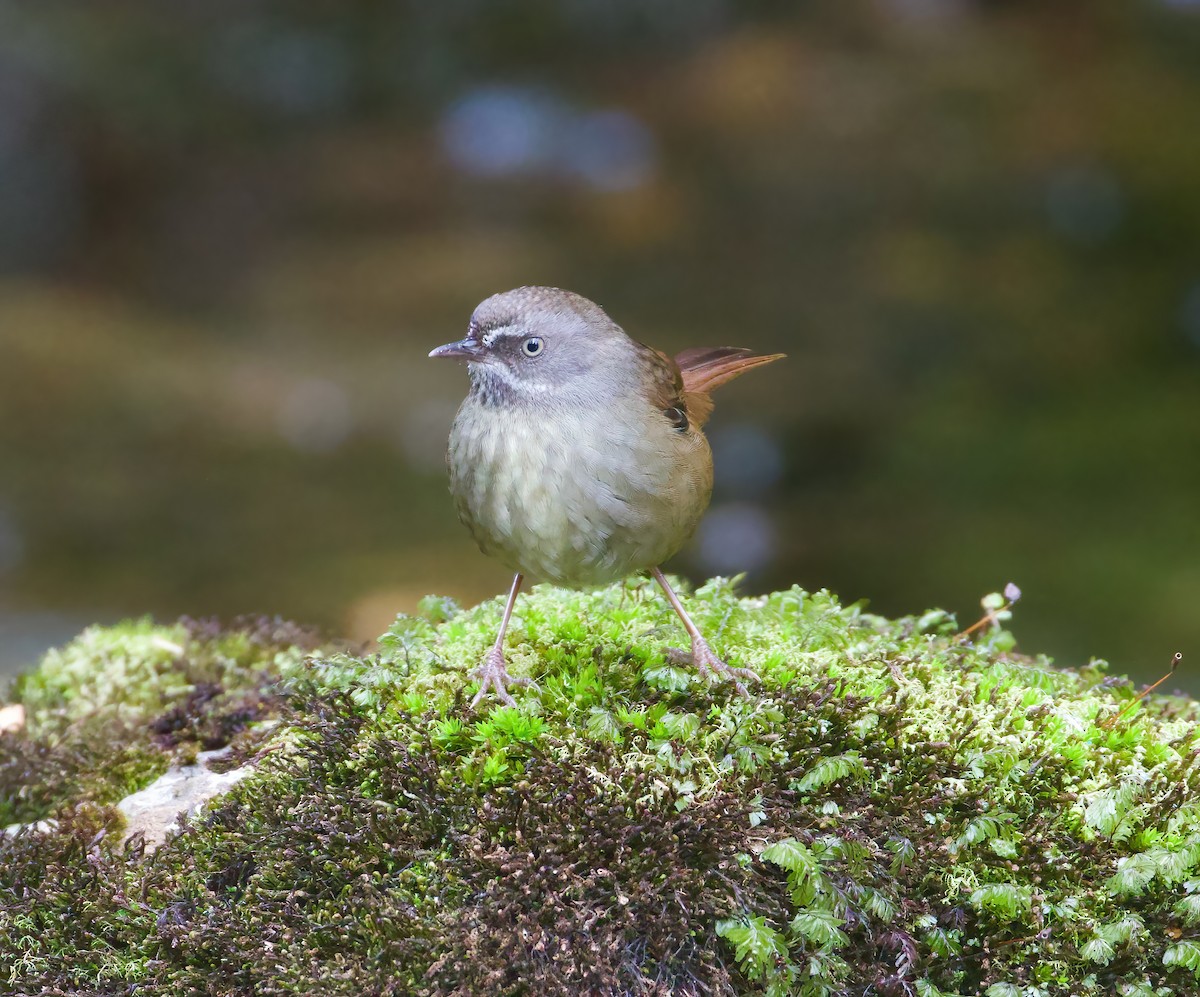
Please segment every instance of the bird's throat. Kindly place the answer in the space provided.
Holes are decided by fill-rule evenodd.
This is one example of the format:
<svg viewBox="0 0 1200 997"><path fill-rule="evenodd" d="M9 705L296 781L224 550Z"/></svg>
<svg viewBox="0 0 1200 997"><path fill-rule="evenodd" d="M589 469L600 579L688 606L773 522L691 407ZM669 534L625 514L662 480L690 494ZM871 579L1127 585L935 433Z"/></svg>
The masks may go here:
<svg viewBox="0 0 1200 997"><path fill-rule="evenodd" d="M489 408L516 407L545 400L547 395L552 394L556 388L554 384L531 378L521 376L503 363L481 363L469 364L471 384L470 396L481 405Z"/></svg>

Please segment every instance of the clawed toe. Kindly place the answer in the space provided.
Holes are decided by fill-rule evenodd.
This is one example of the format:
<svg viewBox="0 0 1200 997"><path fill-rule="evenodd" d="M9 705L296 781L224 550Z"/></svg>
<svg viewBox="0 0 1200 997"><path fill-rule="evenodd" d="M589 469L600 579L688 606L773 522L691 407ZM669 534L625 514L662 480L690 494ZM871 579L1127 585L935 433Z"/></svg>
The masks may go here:
<svg viewBox="0 0 1200 997"><path fill-rule="evenodd" d="M752 669L730 666L715 654L702 638L693 641L693 646L690 654L680 649L668 648L668 656L679 663L690 663L698 671L701 676L710 681L730 681L741 696L749 696L749 692L742 680L757 682L759 678Z"/></svg>
<svg viewBox="0 0 1200 997"><path fill-rule="evenodd" d="M516 702L508 690L509 686L525 687L531 684L531 679L523 677L515 678L507 673L503 652L499 646L493 646L487 653L479 667L475 671L472 677L479 681L480 687L470 704L473 709L491 692L506 705L516 707Z"/></svg>
<svg viewBox="0 0 1200 997"><path fill-rule="evenodd" d="M478 668L472 673L472 677L480 683L479 689L471 701L470 708L476 708L491 691L505 705L516 707L517 703L509 691L510 687L526 688L535 685L530 677L513 677L507 671L504 655L501 647L493 646L487 653Z"/></svg>

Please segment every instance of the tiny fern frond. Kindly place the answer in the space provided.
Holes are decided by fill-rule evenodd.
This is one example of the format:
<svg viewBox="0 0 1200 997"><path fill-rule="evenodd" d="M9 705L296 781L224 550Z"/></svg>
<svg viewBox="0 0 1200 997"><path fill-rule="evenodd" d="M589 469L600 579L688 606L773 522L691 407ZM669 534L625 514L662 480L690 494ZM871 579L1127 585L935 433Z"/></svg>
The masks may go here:
<svg viewBox="0 0 1200 997"><path fill-rule="evenodd" d="M596 740L607 741L618 744L623 741L623 736L619 722L612 712L599 706L592 706L587 721L588 736Z"/></svg>
<svg viewBox="0 0 1200 997"><path fill-rule="evenodd" d="M972 893L969 899L972 906L981 911L985 911L1003 920L1013 921L1030 909L1032 900L1029 889L1008 883L983 884Z"/></svg>
<svg viewBox="0 0 1200 997"><path fill-rule="evenodd" d="M1093 937L1080 947L1080 954L1083 959L1103 965L1107 965L1115 955L1115 948L1111 943L1101 937Z"/></svg>
<svg viewBox="0 0 1200 997"><path fill-rule="evenodd" d="M902 837L890 839L886 846L893 854L893 858L890 864L890 871L892 876L898 876L910 865L916 854L916 850L911 840Z"/></svg>
<svg viewBox="0 0 1200 997"><path fill-rule="evenodd" d="M1180 899L1174 906L1174 912L1189 926L1195 926L1200 923L1200 894L1191 894Z"/></svg>
<svg viewBox="0 0 1200 997"><path fill-rule="evenodd" d="M1117 921L1095 927L1095 934L1114 946L1127 943L1139 934L1144 928L1141 918L1136 914L1131 913Z"/></svg>
<svg viewBox="0 0 1200 997"><path fill-rule="evenodd" d="M817 863L815 857L807 847L793 838L786 838L765 848L762 853L762 858L792 873L806 875L817 869Z"/></svg>
<svg viewBox="0 0 1200 997"><path fill-rule="evenodd" d="M1196 975L1200 975L1200 942L1185 940L1170 946L1164 951L1163 962L1164 967L1177 966L1190 970Z"/></svg>
<svg viewBox="0 0 1200 997"><path fill-rule="evenodd" d="M1151 881L1163 870L1163 855L1168 854L1161 848L1128 856L1119 859L1117 870L1108 880L1106 885L1111 892L1124 897L1140 895Z"/></svg>
<svg viewBox="0 0 1200 997"><path fill-rule="evenodd" d="M848 944L849 938L839 927L845 922L829 911L818 908L810 908L798 912L792 920L790 926L793 932L812 944L824 949L835 950Z"/></svg>
<svg viewBox="0 0 1200 997"><path fill-rule="evenodd" d="M1096 791L1085 796L1086 802L1083 806L1083 815L1085 826L1107 838L1113 838L1137 798L1144 790L1140 784L1130 781L1126 781L1115 787ZM1122 831L1123 841L1133 832L1135 820L1130 820Z"/></svg>
<svg viewBox="0 0 1200 997"><path fill-rule="evenodd" d="M799 780L792 785L796 791L807 793L815 792L841 780L861 781L866 775L866 766L856 751L850 751L840 755L821 759Z"/></svg>
<svg viewBox="0 0 1200 997"><path fill-rule="evenodd" d="M896 905L892 900L877 889L867 888L863 899L864 905L877 919L885 924L891 923L896 914Z"/></svg>
<svg viewBox="0 0 1200 997"><path fill-rule="evenodd" d="M744 973L750 980L760 980L773 971L777 960L786 961L788 954L788 948L783 935L768 925L763 917L758 916L720 920L716 926L717 934L732 944L735 950L735 958Z"/></svg>

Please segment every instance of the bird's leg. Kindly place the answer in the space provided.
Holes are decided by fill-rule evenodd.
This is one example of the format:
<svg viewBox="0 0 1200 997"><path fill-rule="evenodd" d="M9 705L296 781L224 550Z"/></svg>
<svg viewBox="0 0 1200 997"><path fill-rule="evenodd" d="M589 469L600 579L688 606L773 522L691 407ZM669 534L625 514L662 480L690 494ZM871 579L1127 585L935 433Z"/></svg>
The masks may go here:
<svg viewBox="0 0 1200 997"><path fill-rule="evenodd" d="M749 695L742 679L757 681L758 677L751 669L732 667L716 656L699 630L690 618L679 599L659 567L654 567L651 572L663 589L673 608L680 618L691 639L691 662L703 677L730 680L741 695ZM682 651L675 651L680 657L687 657Z"/></svg>
<svg viewBox="0 0 1200 997"><path fill-rule="evenodd" d="M516 707L516 702L508 691L509 684L523 686L531 684L528 678L513 678L507 674L503 648L506 632L524 576L518 572L514 577L496 640L473 675L480 683L480 688L472 700L471 707L475 708L487 694L489 690L493 690L499 699L507 705Z"/></svg>

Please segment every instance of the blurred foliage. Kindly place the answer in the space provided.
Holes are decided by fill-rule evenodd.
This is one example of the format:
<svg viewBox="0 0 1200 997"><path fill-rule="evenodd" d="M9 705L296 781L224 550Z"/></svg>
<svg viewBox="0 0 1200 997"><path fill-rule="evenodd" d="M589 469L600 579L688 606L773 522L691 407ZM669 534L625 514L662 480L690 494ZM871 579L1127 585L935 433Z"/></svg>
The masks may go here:
<svg viewBox="0 0 1200 997"><path fill-rule="evenodd" d="M1200 644L1200 520L1197 516L1200 335L1200 10L1184 1L1039 4L934 0L732 4L724 0L293 4L230 2L31 4L0 0L0 609L8 618L47 609L83 615L280 612L366 637L432 589L474 599L503 587L503 572L476 554L446 501L440 447L466 378L424 361L428 348L457 336L478 299L523 282L565 285L600 300L634 336L669 349L719 342L790 352L769 385L723 391L712 432L748 427L780 455L780 474L756 477L737 444L718 451L717 533L759 538L759 563L721 563L722 536L705 536L680 560L696 574L752 568L749 585L824 584L894 613L936 603L970 614L979 595L1013 579L1026 591L1019 636L1074 663L1099 653L1150 679L1173 652Z"/></svg>

